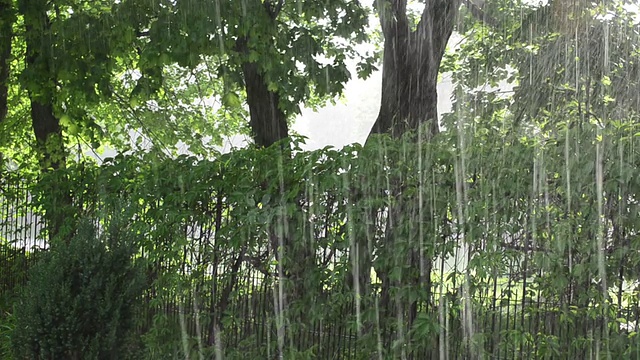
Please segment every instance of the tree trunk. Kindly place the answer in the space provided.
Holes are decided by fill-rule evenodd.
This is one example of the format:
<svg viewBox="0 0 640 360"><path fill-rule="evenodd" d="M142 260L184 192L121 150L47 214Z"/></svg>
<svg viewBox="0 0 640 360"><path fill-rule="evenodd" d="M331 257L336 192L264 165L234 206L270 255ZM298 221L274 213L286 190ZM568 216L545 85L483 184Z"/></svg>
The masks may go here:
<svg viewBox="0 0 640 360"><path fill-rule="evenodd" d="M452 33L459 5L458 0L431 0L426 2L420 21L415 29L411 30L406 11L406 0L378 1L378 10L384 37L382 93L380 112L370 134L388 133L395 137L399 137L407 131L414 130L426 121L430 123L427 139L439 132L437 108L437 82L439 67L449 39Z"/></svg>
<svg viewBox="0 0 640 360"><path fill-rule="evenodd" d="M53 113L53 107L51 102L42 102L35 96L30 94L32 125L36 139L38 150L41 154L41 168L45 171L50 169L55 170L65 167L66 157L62 140L62 132L59 121Z"/></svg>
<svg viewBox="0 0 640 360"><path fill-rule="evenodd" d="M54 113L55 76L52 70L52 60L49 55L51 44L49 43L51 22L47 13L47 7L44 3L36 5L31 3L27 6L23 4L21 9L25 24L26 32L25 36L26 46L26 71L28 76L25 84L31 104L32 125L36 141L37 150L40 156L40 164L43 171L64 167L66 158L64 146L62 139L62 130L58 119Z"/></svg>
<svg viewBox="0 0 640 360"><path fill-rule="evenodd" d="M64 168L66 164L66 152L59 120L54 113L55 76L52 70L51 58L48 53L51 46L48 42L49 37L48 33L51 26L45 3L35 5L31 3L27 6L23 3L20 9L24 18L26 31L25 35L26 47L26 68L29 80L25 85L30 99L32 126L36 141L35 149L38 154L40 166L42 172ZM70 193L58 191L48 192L50 209L46 209L46 217L50 240L58 235L66 218L65 214L71 203Z"/></svg>
<svg viewBox="0 0 640 360"><path fill-rule="evenodd" d="M260 147L269 147L278 141L286 139L289 135L288 130L287 115L281 107L281 98L279 93L269 89L267 79L258 62L252 62L248 60L249 50L249 39L246 37L237 39L236 50L244 54L246 59L242 66L245 87L250 116L250 126L254 143ZM282 213L275 217L272 224L269 228L271 245L278 263L282 263L282 280L286 280L290 285L285 288L286 293L280 308L288 310L291 303L308 295L309 290L305 284L306 275L315 265L314 250L301 245L292 235L296 223L287 213ZM280 1L266 1L262 3L265 13L271 21L275 22L285 2ZM284 169L291 158L291 152L289 148L281 148L280 159L273 159L274 165L281 161ZM276 199L285 195L292 184L285 178L280 183L278 194L270 194ZM281 246L282 253L278 250Z"/></svg>
<svg viewBox="0 0 640 360"><path fill-rule="evenodd" d="M0 0L0 124L4 120L8 112L8 90L9 72L13 32L12 27L15 21L15 15L12 6L12 0Z"/></svg>
<svg viewBox="0 0 640 360"><path fill-rule="evenodd" d="M388 134L397 139L407 132L416 130L426 122L429 126L418 141L429 140L439 132L437 105L437 83L440 64L453 29L460 2L456 0L426 0L419 24L412 29L407 13L406 0L379 0L377 4L384 40L381 108L370 134ZM395 338L406 343L412 341L407 336L417 313L417 301L390 295L394 288L430 286L427 279L429 274L420 275L419 271L403 271L400 279L394 279L389 275L392 268L420 269L420 256L417 249L410 248L406 257L399 257L395 254L396 232L391 228L406 221L418 207L417 199L399 203L388 209L388 219L384 244L378 247L382 257L397 261L390 266L377 266L376 271L382 282L380 309L380 317L382 325L397 315L404 317L403 325L405 329L396 329L402 332L392 335L393 329L381 329L391 344ZM401 193L400 184L393 182L388 190L392 195ZM360 288L366 288L368 284L360 284Z"/></svg>
<svg viewBox="0 0 640 360"><path fill-rule="evenodd" d="M236 45L236 50L245 55L246 59L242 66L243 73L248 105L250 113L250 126L255 144L261 147L268 147L275 143L288 137L288 131L287 116L284 111L280 108L280 95L276 92L269 90L267 82L258 62L252 62L248 60L250 50L248 44L249 42L247 37L242 37L237 40ZM283 0L277 1L264 1L262 4L265 14L271 21L275 22L284 4Z"/></svg>
<svg viewBox="0 0 640 360"><path fill-rule="evenodd" d="M255 144L261 147L268 147L278 141L288 137L288 128L286 115L279 107L280 101L280 97L278 93L269 90L263 74L261 74L258 64L246 62L242 65L250 115L250 125Z"/></svg>

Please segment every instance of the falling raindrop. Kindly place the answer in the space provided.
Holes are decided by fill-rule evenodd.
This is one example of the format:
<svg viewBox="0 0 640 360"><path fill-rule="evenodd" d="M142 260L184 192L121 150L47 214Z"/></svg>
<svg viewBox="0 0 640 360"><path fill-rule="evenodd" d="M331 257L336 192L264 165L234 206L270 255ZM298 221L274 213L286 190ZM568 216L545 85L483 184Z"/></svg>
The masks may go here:
<svg viewBox="0 0 640 360"><path fill-rule="evenodd" d="M466 133L463 112L458 102L458 116L456 120L457 132L457 156L454 165L456 192L456 205L460 236L460 250L463 256L467 257L464 270L464 280L462 286L462 317L464 333L464 337L463 341L466 349L467 355L473 357L473 339L474 335L473 322L473 312L471 298L469 261L472 256L469 249L469 241L466 228L467 224L467 209L466 205L468 204L466 183L465 179L466 173L466 144L465 139Z"/></svg>
<svg viewBox="0 0 640 360"><path fill-rule="evenodd" d="M215 0L215 19L217 27L217 31L216 32L217 34L220 53L223 54L225 53L225 49L223 35L224 32L222 23L221 18L220 0Z"/></svg>
<svg viewBox="0 0 640 360"><path fill-rule="evenodd" d="M604 146L606 143L602 129L608 122L608 115L605 104L603 108L601 124L596 124L596 178L595 176L596 183L598 214L597 249L598 261L598 271L602 289L603 321L602 328L605 344L606 357L610 359L609 344L609 316L608 311L609 305L609 301L605 260L605 239L606 226L604 213L603 186L604 179L603 158ZM609 76L609 20L604 20L604 62L603 67L605 76ZM597 347L600 345L598 340ZM607 195L612 197L612 194Z"/></svg>

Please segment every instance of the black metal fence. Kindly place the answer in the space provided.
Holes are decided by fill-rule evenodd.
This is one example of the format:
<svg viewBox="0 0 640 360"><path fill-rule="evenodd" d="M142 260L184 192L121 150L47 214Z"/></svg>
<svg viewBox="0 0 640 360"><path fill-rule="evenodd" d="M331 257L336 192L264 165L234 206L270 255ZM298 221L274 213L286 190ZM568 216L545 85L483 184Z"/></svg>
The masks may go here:
<svg viewBox="0 0 640 360"><path fill-rule="evenodd" d="M46 242L42 241L39 235L44 225L38 212L30 206L30 183L18 178L9 176L0 182L0 297L13 291L16 287L25 283L28 268L35 260L34 254L39 250L46 247Z"/></svg>
<svg viewBox="0 0 640 360"><path fill-rule="evenodd" d="M497 274L472 282L472 300L464 302L461 283L449 279L458 269L440 269L441 279L434 273L430 293L432 297L420 305L420 321L413 325L421 330L411 335L412 348L407 351L406 358L466 358L470 347L481 358L503 359L550 358L597 358L607 351L632 358L640 356L640 346L637 335L640 304L635 292L625 300L606 302L608 310L603 312L599 301L585 302L560 297L550 302L534 283L539 273L522 278L521 261L535 255L531 249L520 249L514 259L513 274ZM283 348L296 349L304 356L326 359L358 359L375 356L382 341L375 326L358 330L356 323L358 315L354 301L356 294L330 290L318 305L328 310L331 314L284 326L278 310L278 278L253 269L236 271L241 277L225 276L224 268L217 269L218 279L210 271L196 276L186 265L206 261L191 246L197 242L209 243L210 225L193 223L183 227L183 236L188 239L183 263L158 263L157 271L173 269L185 277L182 285L168 289L157 283L148 291L139 322L139 333L146 338L152 329L164 329L164 333L154 332L155 344L164 343L174 348L157 350L181 357L186 353L194 354L217 347L230 359L251 356L258 358L274 358ZM0 196L0 298L6 297L26 281L26 272L40 248L46 248L46 242L39 235L42 227L42 213L31 206L28 187L24 181L3 181L6 196ZM211 320L215 300L231 280L238 284L228 296L228 303L220 325ZM467 335L462 325L467 319L472 323L472 333ZM370 308L376 310L377 301L374 295ZM279 331L286 327L284 336Z"/></svg>

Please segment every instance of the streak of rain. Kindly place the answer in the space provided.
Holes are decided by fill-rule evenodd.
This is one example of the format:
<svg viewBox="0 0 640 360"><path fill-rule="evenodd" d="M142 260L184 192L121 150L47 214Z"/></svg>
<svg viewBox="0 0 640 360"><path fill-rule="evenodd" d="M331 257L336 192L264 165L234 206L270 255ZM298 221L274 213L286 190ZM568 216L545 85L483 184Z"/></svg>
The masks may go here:
<svg viewBox="0 0 640 360"><path fill-rule="evenodd" d="M455 25L459 40L442 62L431 53L423 61L449 70L434 74L452 80L445 91L437 90L452 108L440 113L440 134L428 134L428 127L416 126L418 143L374 139L350 153L326 147L315 152L284 149L268 160L269 170L245 157L236 166L248 172L223 185L231 188L245 181L252 185L222 196L212 191L206 200L227 206L215 212L203 205L209 219L192 220L193 213L164 213L157 203L179 197L181 207L188 202L187 182L204 182L212 169L196 181L183 169L173 184L157 165L134 164L151 190L136 200L149 218L148 233L155 234L166 217L179 217L183 237L168 246L176 257L166 261L177 281L156 286L173 302L158 311L175 316L175 353L186 359L246 357L242 351L272 359L342 358L401 359L527 359L640 357L638 338L639 305L637 200L638 98L639 25L612 11L626 12L606 1L587 5L588 21L566 9L553 7L558 1L530 5L509 13L506 30L490 29L489 14L472 12L489 8L495 13L511 11L474 0ZM310 88L290 90L287 84L263 84L271 115L285 110L292 98L335 84L339 56L318 52L306 57L317 61L293 59L295 69L283 71L286 62L259 54L261 77L281 80L314 69L313 79L294 84ZM214 24L219 63L235 55L228 45L238 27L223 13L232 7L246 22L257 4L280 4L283 13L271 26L295 25L300 34L316 6L336 6L327 1L259 2L242 1L237 9L224 0L213 0L209 21ZM21 210L17 200L0 195L0 245L37 237L29 222L40 223L39 215ZM425 81L418 70L405 76L408 85L395 93L424 100L414 84ZM237 82L237 103L250 118L247 78ZM124 69L118 80L132 88L146 76L141 69ZM243 77L242 64L219 68L224 75ZM423 11L422 2L378 1L377 6L400 4ZM274 57L287 51L274 42L263 46ZM393 54L395 63L412 63L403 70L419 67L404 55ZM177 85L198 84L194 70ZM145 110L162 111L159 101L147 100ZM224 295L237 302L218 313ZM127 177L124 165L108 178ZM139 136L161 143L152 130ZM435 37L431 23L420 36ZM167 199L144 198L155 190ZM59 48L71 52L73 42L65 41ZM226 281L239 285L225 294ZM334 23L313 23L324 31ZM234 222L233 217L246 210L246 218ZM197 69L216 81L206 66ZM66 10L71 20L82 10ZM418 21L422 13L411 13L408 19ZM180 189L176 194L165 193L172 185ZM425 53L422 42L412 55ZM87 43L87 52L95 51L93 43ZM222 170L212 178L229 176ZM373 37L388 45L394 41ZM59 36L69 37L63 26ZM385 9L378 16L387 21ZM159 251L159 245L143 251ZM237 176L239 169L226 169Z"/></svg>

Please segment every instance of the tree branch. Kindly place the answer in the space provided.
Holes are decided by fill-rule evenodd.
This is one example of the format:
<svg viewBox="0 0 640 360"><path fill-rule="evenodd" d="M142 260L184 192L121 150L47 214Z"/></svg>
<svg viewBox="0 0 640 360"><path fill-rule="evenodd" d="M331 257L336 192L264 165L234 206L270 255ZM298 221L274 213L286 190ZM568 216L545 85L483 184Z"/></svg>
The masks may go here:
<svg viewBox="0 0 640 360"><path fill-rule="evenodd" d="M266 10L272 20L275 20L281 11L283 7L284 3L284 0L278 0L276 4L275 3L274 5L272 1L265 1L264 4Z"/></svg>
<svg viewBox="0 0 640 360"><path fill-rule="evenodd" d="M436 75L439 65L454 27L460 5L460 0L427 0L424 6L420 21L417 26L416 34L422 43L428 48L430 53L428 56L431 66L436 66L435 73Z"/></svg>
<svg viewBox="0 0 640 360"><path fill-rule="evenodd" d="M497 20L487 15L482 8L482 5L478 4L478 0L463 0L463 3L468 10L474 18L484 24L495 28L499 25Z"/></svg>
<svg viewBox="0 0 640 360"><path fill-rule="evenodd" d="M408 31L408 20L406 10L406 0L376 0L375 4L377 9L383 33L385 37L389 36L397 31L397 29L401 29L406 28Z"/></svg>

